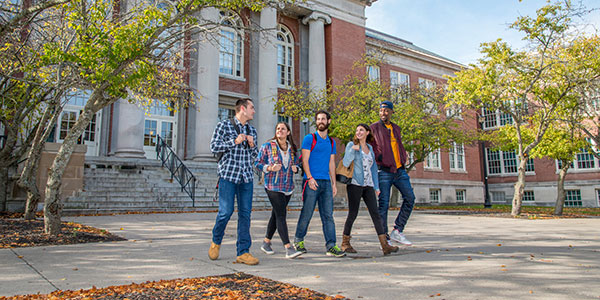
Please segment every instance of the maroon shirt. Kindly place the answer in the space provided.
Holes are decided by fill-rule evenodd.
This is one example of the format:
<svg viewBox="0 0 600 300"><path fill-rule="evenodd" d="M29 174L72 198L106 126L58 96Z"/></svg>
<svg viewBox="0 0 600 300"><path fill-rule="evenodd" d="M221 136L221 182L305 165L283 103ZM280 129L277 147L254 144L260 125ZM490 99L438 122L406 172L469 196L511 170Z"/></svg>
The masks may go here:
<svg viewBox="0 0 600 300"><path fill-rule="evenodd" d="M381 120L370 125L375 140L372 144L377 164L380 170L383 170L388 172L395 173L397 168L391 144L391 138L390 131ZM392 125L394 137L396 138L399 148L400 161L401 161L403 167L405 167L407 159L407 153L402 142L401 130L399 126L393 123L389 123Z"/></svg>

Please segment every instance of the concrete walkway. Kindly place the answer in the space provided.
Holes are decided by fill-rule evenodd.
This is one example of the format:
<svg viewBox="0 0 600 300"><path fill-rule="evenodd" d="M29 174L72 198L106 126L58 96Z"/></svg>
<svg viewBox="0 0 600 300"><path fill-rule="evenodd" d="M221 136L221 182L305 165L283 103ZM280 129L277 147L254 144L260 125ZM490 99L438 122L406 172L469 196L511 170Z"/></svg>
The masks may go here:
<svg viewBox="0 0 600 300"><path fill-rule="evenodd" d="M237 221L234 215L227 229L219 261L210 261L207 256L215 213L129 215L64 218L69 220L100 228L125 237L129 241L29 248L0 249L0 296L51 292L57 289L84 289L152 280L194 277L243 272L293 284L333 295L339 294L355 299L600 299L600 219L529 220L485 217L437 215L420 212L414 212L405 233L416 245L402 248L399 254L383 257L378 247L376 235L367 212L362 209L353 229L353 244L359 253L346 258L326 257L318 212L313 218L306 241L309 253L294 260L286 259L277 233L274 239L275 255L269 256L259 250L270 211L253 211L252 231L254 243L250 251L261 260L258 266L235 265L235 237ZM338 244L347 212L338 210L335 214ZM289 212L290 233L294 233L299 211Z"/></svg>

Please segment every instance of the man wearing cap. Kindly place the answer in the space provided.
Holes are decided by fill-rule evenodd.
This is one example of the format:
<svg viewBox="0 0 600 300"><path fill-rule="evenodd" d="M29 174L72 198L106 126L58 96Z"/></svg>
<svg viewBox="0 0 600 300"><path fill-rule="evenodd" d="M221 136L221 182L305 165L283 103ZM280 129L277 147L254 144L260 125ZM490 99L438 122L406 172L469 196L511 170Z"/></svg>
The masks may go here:
<svg viewBox="0 0 600 300"><path fill-rule="evenodd" d="M395 220L393 231L388 235L388 239L409 246L413 244L404 236L403 231L413 209L415 197L405 166L407 159L407 153L403 145L401 135L401 130L399 126L391 122L391 118L394 111L393 103L389 101L385 101L381 103L379 110L380 121L374 123L370 126L375 138L373 145L374 152L379 171L378 176L380 188L380 193L378 201L379 213L383 222L384 227L386 234L388 233L387 218L390 195L392 185L396 187L402 195L403 201L401 208Z"/></svg>

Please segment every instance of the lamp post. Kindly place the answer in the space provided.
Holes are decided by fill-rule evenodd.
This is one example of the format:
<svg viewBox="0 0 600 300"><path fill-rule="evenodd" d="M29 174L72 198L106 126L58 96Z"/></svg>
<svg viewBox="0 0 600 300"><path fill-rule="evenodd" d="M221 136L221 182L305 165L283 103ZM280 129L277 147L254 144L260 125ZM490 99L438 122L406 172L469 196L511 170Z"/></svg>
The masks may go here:
<svg viewBox="0 0 600 300"><path fill-rule="evenodd" d="M484 142L480 140L479 142L480 146L480 150L482 161L483 174L484 190L484 208L490 208L492 207L489 195L488 182L488 178L486 162L486 158L485 147ZM485 116L479 114L478 119L478 123L481 130L483 131L484 127L483 127L485 120Z"/></svg>

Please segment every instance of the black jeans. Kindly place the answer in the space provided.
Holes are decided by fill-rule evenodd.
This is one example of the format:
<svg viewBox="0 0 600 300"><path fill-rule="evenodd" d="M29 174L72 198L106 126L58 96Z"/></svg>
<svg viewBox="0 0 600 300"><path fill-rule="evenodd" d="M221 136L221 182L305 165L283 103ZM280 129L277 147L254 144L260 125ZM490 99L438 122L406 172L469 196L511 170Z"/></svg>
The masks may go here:
<svg viewBox="0 0 600 300"><path fill-rule="evenodd" d="M271 240L276 230L277 230L282 241L284 245L290 243L287 224L286 220L287 212L287 206L291 198L291 195L286 195L281 192L276 192L265 189L268 197L272 205L272 213L267 227L266 238Z"/></svg>
<svg viewBox="0 0 600 300"><path fill-rule="evenodd" d="M344 235L350 235L353 224L358 214L360 206L360 200L362 197L368 209L368 210L375 228L378 235L385 234L385 232L381 218L378 212L378 204L374 188L372 187L364 187L351 184L347 184L347 190L349 209L343 232Z"/></svg>

